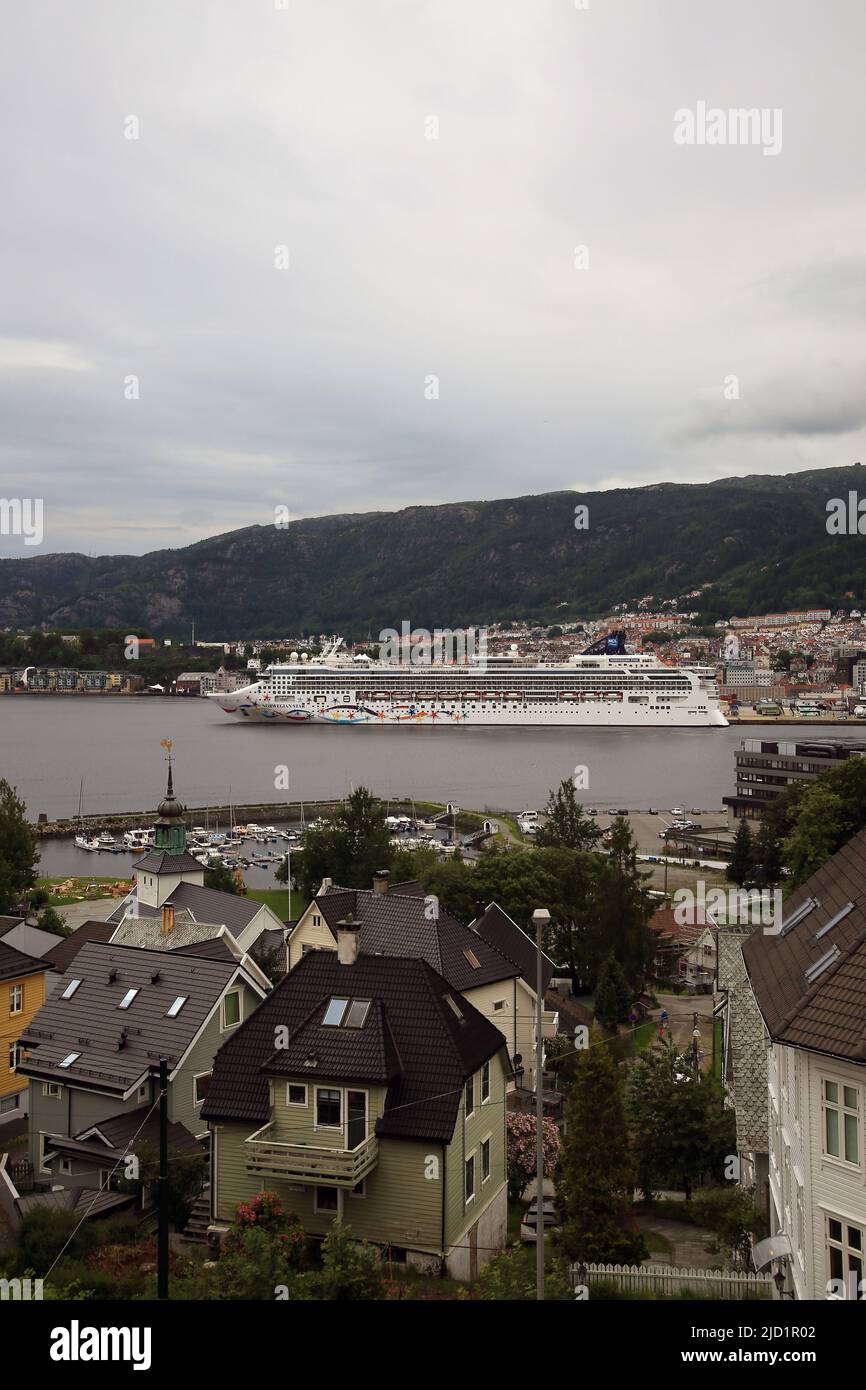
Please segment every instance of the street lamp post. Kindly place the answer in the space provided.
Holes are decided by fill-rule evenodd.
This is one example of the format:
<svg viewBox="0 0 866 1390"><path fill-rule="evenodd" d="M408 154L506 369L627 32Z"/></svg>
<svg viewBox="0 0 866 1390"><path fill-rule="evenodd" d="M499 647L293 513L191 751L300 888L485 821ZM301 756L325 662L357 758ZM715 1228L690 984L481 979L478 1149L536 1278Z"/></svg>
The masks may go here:
<svg viewBox="0 0 866 1390"><path fill-rule="evenodd" d="M542 1076L543 1056L542 1022L543 1002L543 953L542 948L543 934L550 921L550 914L547 909L539 908L532 913L536 931L536 1124L537 1128L536 1161L536 1278L537 1288L536 1297L538 1301L544 1301L544 1172L543 1149L543 1080Z"/></svg>

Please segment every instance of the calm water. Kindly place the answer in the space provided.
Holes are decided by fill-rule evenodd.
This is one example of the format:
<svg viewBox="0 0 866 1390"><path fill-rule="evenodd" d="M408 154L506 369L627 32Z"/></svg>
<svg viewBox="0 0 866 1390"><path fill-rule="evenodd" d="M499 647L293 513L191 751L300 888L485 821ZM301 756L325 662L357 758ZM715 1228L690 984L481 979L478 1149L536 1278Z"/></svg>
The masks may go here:
<svg viewBox="0 0 866 1390"><path fill-rule="evenodd" d="M174 739L175 789L186 805L197 807L220 803L273 802L276 812L286 799L307 801L342 796L363 783L383 798L404 796L454 802L465 809L540 809L549 790L583 764L588 770L587 806L642 808L647 806L719 809L722 796L733 790L734 752L743 738L761 735L759 727L694 730L365 728L312 726L277 727L234 723L210 702L193 698L0 697L0 774L16 785L33 819L42 811L52 818L75 815L83 776L85 813L154 809L165 788L165 767L160 739ZM801 725L764 733L765 738L863 740L863 729ZM90 856L103 873L121 871L122 857ZM276 768L288 767L289 794L275 789Z"/></svg>

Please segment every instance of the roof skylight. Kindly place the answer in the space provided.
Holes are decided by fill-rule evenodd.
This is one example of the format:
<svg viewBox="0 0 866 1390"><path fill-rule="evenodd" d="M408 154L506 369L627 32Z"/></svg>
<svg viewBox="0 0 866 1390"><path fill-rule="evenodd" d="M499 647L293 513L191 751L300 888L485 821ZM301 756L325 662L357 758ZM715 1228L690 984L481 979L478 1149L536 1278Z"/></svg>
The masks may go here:
<svg viewBox="0 0 866 1390"><path fill-rule="evenodd" d="M368 1016L372 1001L363 999L353 999L350 1006L343 1025L348 1028L362 1028Z"/></svg>
<svg viewBox="0 0 866 1390"><path fill-rule="evenodd" d="M842 955L838 946L834 944L824 955L804 970L804 981L809 985L813 984L830 965Z"/></svg>
<svg viewBox="0 0 866 1390"><path fill-rule="evenodd" d="M463 1014L459 1006L451 994L447 994L443 996L457 1018L461 1020L463 1019Z"/></svg>
<svg viewBox="0 0 866 1390"><path fill-rule="evenodd" d="M854 909L854 902L849 902L841 909L822 927L815 933L815 939L819 940L825 935L841 921Z"/></svg>
<svg viewBox="0 0 866 1390"><path fill-rule="evenodd" d="M480 961L471 947L465 947L463 951L464 956L467 960L473 969L481 969Z"/></svg>
<svg viewBox="0 0 866 1390"><path fill-rule="evenodd" d="M329 1002L323 1020L323 1026L337 1027L341 1024L349 1002L347 998L332 997Z"/></svg>
<svg viewBox="0 0 866 1390"><path fill-rule="evenodd" d="M124 1010L128 1009L139 991L139 988L130 988L125 994L117 1007Z"/></svg>
<svg viewBox="0 0 866 1390"><path fill-rule="evenodd" d="M80 979L71 979L61 996L62 999L68 999L72 997L83 981Z"/></svg>
<svg viewBox="0 0 866 1390"><path fill-rule="evenodd" d="M68 1068L76 1061L81 1054L78 1052L72 1052L65 1057L58 1065L62 1068Z"/></svg>
<svg viewBox="0 0 866 1390"><path fill-rule="evenodd" d="M176 1018L187 1001L188 996L177 996L167 1011L166 1017Z"/></svg>
<svg viewBox="0 0 866 1390"><path fill-rule="evenodd" d="M819 904L814 898L809 898L799 905L799 906L787 920L783 922L780 931L780 937L785 935L808 916Z"/></svg>

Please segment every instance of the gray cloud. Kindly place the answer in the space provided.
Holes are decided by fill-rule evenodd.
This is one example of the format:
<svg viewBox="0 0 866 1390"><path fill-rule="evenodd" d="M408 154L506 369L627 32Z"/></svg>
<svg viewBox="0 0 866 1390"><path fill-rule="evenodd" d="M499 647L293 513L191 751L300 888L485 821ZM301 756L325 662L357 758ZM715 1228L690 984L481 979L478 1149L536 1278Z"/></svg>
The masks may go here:
<svg viewBox="0 0 866 1390"><path fill-rule="evenodd" d="M864 11L855 0L838 0L831 19L806 0L733 1L721 12L690 0L594 1L582 12L568 0L295 1L283 12L266 0L151 0L146 7L49 0L9 12L0 70L9 114L0 167L6 212L0 233L6 304L0 336L1 495L45 498L45 548L141 552L268 520L279 503L298 516L557 489L686 480L850 462L866 445L856 374L866 281L861 246ZM680 148L673 143L674 112L702 100L712 105L783 108L783 153L769 160L756 148ZM720 396L729 373L742 382L736 412ZM124 400L124 378L140 377L140 400ZM289 270L274 270L274 247L289 246ZM576 245L589 247L589 269L574 269ZM439 376L439 400L425 400L424 381ZM123 138L128 115L140 120L140 139ZM0 555L16 552L14 538L0 537ZM440 138L424 138L434 116Z"/></svg>

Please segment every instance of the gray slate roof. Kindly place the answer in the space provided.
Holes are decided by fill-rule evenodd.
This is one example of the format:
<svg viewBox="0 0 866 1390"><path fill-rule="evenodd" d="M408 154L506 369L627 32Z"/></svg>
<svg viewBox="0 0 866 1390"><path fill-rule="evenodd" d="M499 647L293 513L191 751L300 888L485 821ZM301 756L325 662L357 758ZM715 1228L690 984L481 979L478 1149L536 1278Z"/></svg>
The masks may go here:
<svg viewBox="0 0 866 1390"><path fill-rule="evenodd" d="M160 1054L168 1056L170 1068L178 1063L238 969L238 963L202 959L174 951L155 951L92 941L81 949L51 998L43 1005L21 1038L30 1053L17 1070L24 1075L87 1086L123 1094L159 1063ZM170 1004L181 994L188 998L176 1018L165 1017ZM128 1010L117 1007L130 988L140 989ZM68 983L74 978L83 981L68 1000L61 997ZM80 1054L69 1068L61 1068L58 1064L72 1052ZM119 1046L123 1030L127 1030L125 1045Z"/></svg>
<svg viewBox="0 0 866 1390"><path fill-rule="evenodd" d="M163 931L162 914L158 916L129 916L117 926L111 939L114 944L140 947L151 950L175 950L188 946L194 946L218 937L223 928L222 924L197 921L186 912L176 912L173 928L168 934Z"/></svg>
<svg viewBox="0 0 866 1390"><path fill-rule="evenodd" d="M44 972L48 968L42 960L29 956L0 940L0 980L8 980Z"/></svg>
<svg viewBox="0 0 866 1390"><path fill-rule="evenodd" d="M734 1103L738 1152L768 1153L767 1054L765 1030L748 978L742 954L743 946L755 927L720 927L718 934L719 959L718 970L719 987L726 992L729 1023L727 1074L724 1079Z"/></svg>
<svg viewBox="0 0 866 1390"><path fill-rule="evenodd" d="M182 881L166 900L168 904L174 906L176 910L187 909L196 921L225 925L235 935L244 929L263 908L263 904L253 899ZM161 917L162 909L138 903L138 916ZM128 909L120 903L108 920L119 923Z"/></svg>
<svg viewBox="0 0 866 1390"><path fill-rule="evenodd" d="M204 873L204 866L186 852L179 855L170 854L164 850L152 850L137 860L133 867L135 871L143 870L156 874L164 873L166 874L192 871L200 873Z"/></svg>
<svg viewBox="0 0 866 1390"><path fill-rule="evenodd" d="M427 916L425 899L410 895L331 887L314 900L336 941L337 924L351 912L360 924L360 950L365 954L402 955L422 958L456 989L461 991L517 976L521 970L489 943L441 909L437 921ZM469 951L479 964L473 966Z"/></svg>
<svg viewBox="0 0 866 1390"><path fill-rule="evenodd" d="M311 1075L326 1081L328 1065L347 1070L353 1049L357 1059L351 1069L370 1073L371 1082L392 1076L386 1093L385 1114L376 1124L376 1134L448 1142L453 1136L463 1084L482 1064L507 1046L503 1034L422 959L360 954L354 965L341 965L336 952L319 950L308 953L218 1051L203 1114L209 1121L238 1120L257 1128L269 1119L268 1072L287 1070L274 1051L275 1028L285 1026L289 1031L289 1048L299 1039L305 1055L313 1045L320 1053L317 1066L300 1068L296 1079L306 1081ZM331 996L369 999L377 1005L369 1040L359 1030L323 1029L320 1019Z"/></svg>

